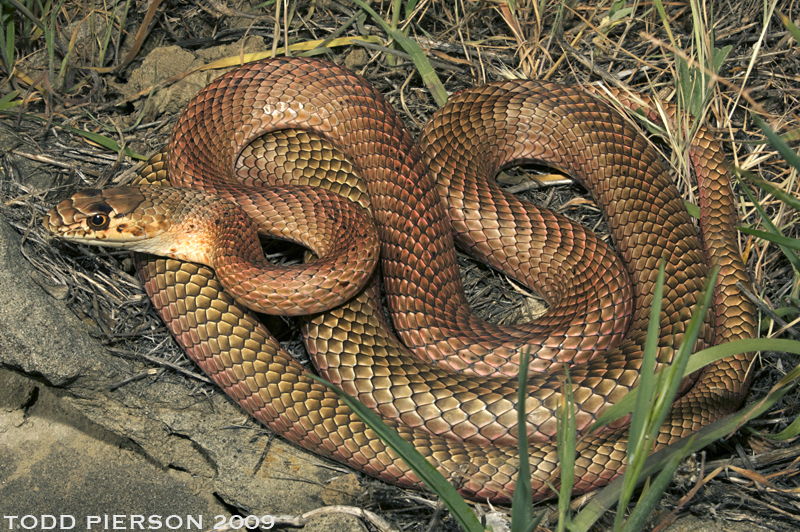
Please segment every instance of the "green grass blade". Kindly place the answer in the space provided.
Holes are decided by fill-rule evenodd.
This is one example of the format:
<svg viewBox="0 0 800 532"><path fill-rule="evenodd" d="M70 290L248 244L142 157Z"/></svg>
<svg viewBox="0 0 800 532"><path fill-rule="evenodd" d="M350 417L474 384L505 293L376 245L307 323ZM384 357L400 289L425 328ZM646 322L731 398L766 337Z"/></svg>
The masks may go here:
<svg viewBox="0 0 800 532"><path fill-rule="evenodd" d="M79 135L108 149L117 153L122 149L117 142L105 136L91 132L63 125L58 125L59 128ZM141 160L147 160L148 157L137 153L125 147L125 154L130 157Z"/></svg>
<svg viewBox="0 0 800 532"><path fill-rule="evenodd" d="M701 218L701 212L699 207L693 203L684 200L684 204L690 216L694 218Z"/></svg>
<svg viewBox="0 0 800 532"><path fill-rule="evenodd" d="M532 489L530 481L530 471L528 451L527 422L525 407L528 388L528 370L530 358L529 350L525 349L520 358L518 381L518 406L517 410L518 422L518 433L519 461L518 474L512 504L512 532L519 532L533 520Z"/></svg>
<svg viewBox="0 0 800 532"><path fill-rule="evenodd" d="M656 473L666 461L677 455L694 452L726 436L741 426L746 420L754 418L764 413L782 397L790 391L795 380L800 377L800 368L796 368L780 381L763 400L735 414L730 415L704 427L692 435L693 440L687 449L686 444L687 438L667 447L648 457L639 475L640 481ZM572 532L585 532L619 500L624 477L620 477L601 490L597 494L572 521ZM782 342L790 342L796 344L792 352L800 350L800 342L783 340ZM747 347L747 351L760 350ZM756 342L761 341L754 339L746 341Z"/></svg>
<svg viewBox="0 0 800 532"><path fill-rule="evenodd" d="M654 4L661 19L663 27L667 34L671 44L673 48L677 48L676 42L674 37L671 31L670 19L666 13L665 9L661 0L654 0Z"/></svg>
<svg viewBox="0 0 800 532"><path fill-rule="evenodd" d="M360 8L371 16L382 28L390 38L394 40L411 56L414 63L422 78L423 82L430 91L438 106L442 107L448 98L447 93L444 87L427 58L424 52L415 40L404 35L401 31L394 29L387 23L373 10L365 3L361 0L353 0Z"/></svg>
<svg viewBox="0 0 800 532"><path fill-rule="evenodd" d="M772 435L768 434L758 433L762 437L774 441L786 441L792 439L796 437L800 434L800 416L797 416L790 425L783 430L777 434Z"/></svg>
<svg viewBox="0 0 800 532"><path fill-rule="evenodd" d="M658 337L660 330L660 316L663 298L663 292L665 269L665 261L662 259L660 264L650 311L650 317L646 337L639 383L637 388L648 392L636 402L633 408L629 433L628 454L627 458L628 463L632 463L640 449L647 453L649 445L645 446L640 445L641 439L645 437L647 432L646 425L649 412L655 396L656 388L654 384L656 379L655 372L658 347Z"/></svg>
<svg viewBox="0 0 800 532"><path fill-rule="evenodd" d="M563 401L558 417L557 436L557 447L561 472L561 484L558 502L559 519L558 524L558 531L561 532L569 528L570 520L570 501L573 488L577 437L574 402L572 390L572 384L568 368L565 363L565 370L566 380L564 384Z"/></svg>
<svg viewBox="0 0 800 532"><path fill-rule="evenodd" d="M781 201L791 206L796 210L800 211L800 199L790 194L766 181L758 178L752 174L743 172L741 175L750 182L757 186L767 193L772 195Z"/></svg>
<svg viewBox="0 0 800 532"><path fill-rule="evenodd" d="M797 42L800 43L800 30L791 20L791 19L782 13L780 13L780 18L782 22L792 35Z"/></svg>
<svg viewBox="0 0 800 532"><path fill-rule="evenodd" d="M784 351L788 353L796 354L800 355L800 341L783 339L755 338L737 340L707 348L695 354L692 359L698 358L698 362L694 364L690 363L686 369L684 375L687 375L714 361L731 356L743 353L761 351Z"/></svg>
<svg viewBox="0 0 800 532"><path fill-rule="evenodd" d="M12 91L0 98L0 111L14 107L22 104L22 100L11 101L19 95L19 91Z"/></svg>
<svg viewBox="0 0 800 532"><path fill-rule="evenodd" d="M639 500L626 522L623 531L628 532L639 532L644 528L646 521L653 509L658 503L664 492L671 482L674 472L676 471L684 457L691 453L687 449L691 447L693 437L690 437L688 442L683 448L667 461L667 463L661 471L656 477Z"/></svg>
<svg viewBox="0 0 800 532"><path fill-rule="evenodd" d="M785 247L800 251L800 240L773 233L757 230L744 227L740 227L739 230L744 233L749 234Z"/></svg>
<svg viewBox="0 0 800 532"><path fill-rule="evenodd" d="M638 386L640 398L635 408L629 431L629 440L626 459L628 465L624 474L622 488L614 524L614 531L622 530L625 511L639 481L642 468L665 419L671 410L674 399L681 382L687 364L703 326L712 297L718 271L716 267L707 280L699 302L692 315L681 344L669 366L660 374L656 384L648 387L640 381ZM647 375L644 368L648 368L651 375L655 366L656 347L658 340L657 329L653 334L653 326L660 327L660 296L654 300L651 309L651 318L644 350L646 354L640 379L644 379ZM660 282L663 283L663 261L659 273ZM648 393L648 398L640 397L642 393ZM653 310L658 307L658 314Z"/></svg>
<svg viewBox="0 0 800 532"><path fill-rule="evenodd" d="M776 236L782 236L782 234L772 222L768 215L761 205L753 196L750 192L747 187L741 187L761 217L764 224L770 232ZM793 266L795 272L800 272L800 258L788 248L779 244L778 245L783 253Z"/></svg>
<svg viewBox="0 0 800 532"><path fill-rule="evenodd" d="M785 143L781 137L777 134L757 115L752 115L753 119L768 139L772 146L776 148L782 157L797 170L800 171L800 156Z"/></svg>
<svg viewBox="0 0 800 532"><path fill-rule="evenodd" d="M732 45L727 45L720 49L715 47L713 51L712 66L714 74L718 74L723 63L729 54L732 49Z"/></svg>
<svg viewBox="0 0 800 532"><path fill-rule="evenodd" d="M668 380L669 384L665 392L658 395L654 405L655 417L652 424L651 441L655 441L655 437L669 412L673 401L683 378L688 362L695 347L713 297L714 289L719 271L719 267L714 267L711 272L700 297L699 306L694 312L686 329L684 338L671 364L667 369L669 373Z"/></svg>
<svg viewBox="0 0 800 532"><path fill-rule="evenodd" d="M684 372L684 377L708 365L724 358L744 353L769 350L786 352L800 355L800 342L792 340L780 339L765 339L743 339L707 348L691 356ZM599 428L632 412L635 404L638 400L639 389L638 387L630 391L626 396L604 412L598 419L587 431L591 433Z"/></svg>
<svg viewBox="0 0 800 532"><path fill-rule="evenodd" d="M629 487L634 490L639 480L641 470L651 449L652 442L656 441L664 421L671 411L687 365L704 324L710 306L719 269L715 266L707 280L699 301L687 327L682 342L669 366L665 369L664 378L659 377L659 385L653 387L654 397L647 415L648 418L644 430L648 432L647 437L636 449L639 455L631 458L629 449L628 458L632 471ZM684 455L679 453L674 459L669 461L670 466L675 462L671 471L667 471L667 476L662 472L662 485L659 490L653 485L647 490L656 492L642 497L648 501L649 507L640 500L636 508L638 512L637 520L642 521L652 510L669 481L672 473ZM621 517L630 499L626 499L626 504L618 506L617 517ZM626 522L624 530L638 530L636 526ZM627 470L624 477L628 477Z"/></svg>
<svg viewBox="0 0 800 532"><path fill-rule="evenodd" d="M622 530L624 515L640 477L639 475L661 427L672 408L673 401L683 378L683 375L703 326L714 289L719 269L715 267L707 280L703 292L686 329L686 333L669 366L660 373L656 385L652 375L655 366L658 341L658 330L660 326L661 294L659 288L663 289L664 269L664 261L660 265L655 298L651 307L651 315L645 344L639 385L639 400L634 408L631 422L626 460L628 465L623 478L622 489L614 522L614 530ZM642 397L642 393L646 393L648 397Z"/></svg>
<svg viewBox="0 0 800 532"><path fill-rule="evenodd" d="M453 486L410 444L403 439L383 422L374 412L342 390L321 378L314 375L309 375L312 379L325 385L335 392L349 408L353 410L361 419L372 430L404 461L425 484L439 496L455 518L466 532L484 532L484 529L471 509Z"/></svg>
<svg viewBox="0 0 800 532"><path fill-rule="evenodd" d="M12 9L10 4L3 2L0 6L0 52L3 54L1 58L9 75L13 72L14 68L15 42L14 10Z"/></svg>

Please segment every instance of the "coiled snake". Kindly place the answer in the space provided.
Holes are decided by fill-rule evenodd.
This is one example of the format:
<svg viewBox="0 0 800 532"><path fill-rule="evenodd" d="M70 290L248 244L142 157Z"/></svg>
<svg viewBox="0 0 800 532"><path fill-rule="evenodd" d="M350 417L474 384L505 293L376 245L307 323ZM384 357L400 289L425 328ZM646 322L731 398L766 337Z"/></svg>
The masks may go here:
<svg viewBox="0 0 800 532"><path fill-rule="evenodd" d="M208 375L257 419L297 444L398 485L418 485L418 478L330 391L313 381L233 295L264 312L313 313L304 326L305 342L321 374L375 410L446 476L459 479L462 494L479 499L508 500L516 482L516 370L523 348L535 353L526 410L535 498L553 496L549 485L558 485L554 413L562 398L563 362L569 362L579 430L636 385L659 260L666 259L665 297L660 316L659 361L668 362L680 342L711 265L721 266L713 308L697 346L754 336L754 311L735 285L749 282L736 245L734 200L719 146L702 127L690 151L698 174L703 244L660 157L612 107L580 89L532 81L501 81L458 93L431 118L417 144L379 93L364 80L335 65L314 60L276 59L248 64L216 80L193 99L176 125L168 148L154 157L142 174L181 187L198 187L242 203L242 209L212 201L201 193L151 187L82 191L49 212L44 226L64 238L161 254L177 258L140 257L140 272L149 296L180 344ZM589 189L605 216L621 261L593 234L560 216L519 201L485 178L511 162L532 159L563 168ZM533 323L516 328L487 324L473 317L462 290L453 239L465 250L533 287L550 301L551 312ZM654 447L662 447L737 408L746 390L750 354L719 361L700 374L674 406ZM610 428L579 441L575 490L582 493L609 482L623 469L626 429ZM241 236L253 224L276 237L298 240L322 257L295 281L285 280L282 272L264 272L258 238ZM233 174L238 159L243 185L259 185L262 175L288 163L290 177L256 195L242 192ZM364 209L295 177L328 171L327 185L370 209L375 229ZM237 220L214 252L189 246L215 236L225 210ZM372 273L379 249L383 285L394 328L384 320L379 281ZM277 286L261 289L250 275L277 279ZM180 258L212 264L230 290L226 291L210 268ZM367 185L350 183L348 163ZM171 240L170 223L190 235ZM278 132L254 148L249 142L269 132ZM344 153L345 160L331 157L330 149ZM356 253L355 259L339 257L339 251Z"/></svg>

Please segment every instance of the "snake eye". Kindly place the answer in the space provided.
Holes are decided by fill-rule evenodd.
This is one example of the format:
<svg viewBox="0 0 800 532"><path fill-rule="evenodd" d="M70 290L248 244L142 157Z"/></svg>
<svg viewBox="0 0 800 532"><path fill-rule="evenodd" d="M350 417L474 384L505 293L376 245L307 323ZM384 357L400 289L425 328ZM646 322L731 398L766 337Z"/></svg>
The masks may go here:
<svg viewBox="0 0 800 532"><path fill-rule="evenodd" d="M109 222L109 217L104 214L95 214L88 219L87 223L90 229L95 230L100 230L104 229L108 226Z"/></svg>

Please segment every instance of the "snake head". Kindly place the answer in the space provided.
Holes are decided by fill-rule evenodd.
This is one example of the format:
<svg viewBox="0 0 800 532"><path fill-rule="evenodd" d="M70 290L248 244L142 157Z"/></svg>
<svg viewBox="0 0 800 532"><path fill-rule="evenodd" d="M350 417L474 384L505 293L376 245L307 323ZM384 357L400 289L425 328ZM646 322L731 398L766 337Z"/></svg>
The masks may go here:
<svg viewBox="0 0 800 532"><path fill-rule="evenodd" d="M165 214L151 209L152 203L145 194L142 187L119 187L102 190L90 189L81 191L61 202L47 213L43 222L44 227L51 233L66 240L88 244L116 247L130 247L130 243L154 237L168 228Z"/></svg>
<svg viewBox="0 0 800 532"><path fill-rule="evenodd" d="M230 248L244 247L254 256L263 258L256 228L248 215L231 202L198 189L147 185L102 189L89 189L78 192L49 211L43 221L43 225L51 234L69 241L83 244L118 248L199 263L213 267L215 254L220 248L214 245L220 234L234 234L236 242Z"/></svg>
<svg viewBox="0 0 800 532"><path fill-rule="evenodd" d="M154 186L125 186L101 190L89 189L78 192L49 211L43 221L43 225L51 234L69 241L84 244L120 248L208 264L210 260L202 244L207 239L205 223L191 224L190 228L184 227L183 222L186 217L201 201L201 193L197 191Z"/></svg>

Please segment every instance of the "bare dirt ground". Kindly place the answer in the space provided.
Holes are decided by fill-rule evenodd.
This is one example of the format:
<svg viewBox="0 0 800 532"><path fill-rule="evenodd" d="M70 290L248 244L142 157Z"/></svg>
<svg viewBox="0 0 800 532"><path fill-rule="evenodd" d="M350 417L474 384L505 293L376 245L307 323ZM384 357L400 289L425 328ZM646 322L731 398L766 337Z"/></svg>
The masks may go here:
<svg viewBox="0 0 800 532"><path fill-rule="evenodd" d="M203 530L233 515L295 516L336 505L370 510L402 530L458 530L458 526L432 495L395 488L296 448L251 420L182 354L144 296L128 255L49 241L41 230L40 218L56 201L81 188L128 183L143 162L131 154L151 155L165 143L182 108L194 94L249 53L279 51L289 40L293 56L306 52L341 64L370 80L395 107L415 135L437 106L413 63L390 42L383 28L351 2L324 1L261 5L210 3L93 4L67 1L53 14L30 5L31 16L57 26L50 39L14 5L2 2L4 20L15 26L15 54L4 56L0 93L25 102L0 114L0 195L0 509L3 516L73 515L83 530L90 516L127 515L204 516ZM419 2L413 12L400 12L401 27L420 44L449 93L504 76L510 69L532 78L583 84L602 81L675 101L676 55L696 55L690 3L668 3L666 27L653 4ZM719 50L730 45L704 119L718 134L732 163L797 196L796 175L766 142L751 116L756 112L792 143L797 130L798 45L779 17L800 18L796 3L779 3L774 12L760 2L715 2L697 6L713 23L713 43ZM790 392L767 414L685 462L647 526L659 530L797 530L799 519L797 467L800 448L794 438L776 443L760 435L779 433L798 416L798 393ZM759 297L789 323L797 318L797 273L778 247L743 235L740 242ZM522 295L502 277L464 257L461 269L475 310L494 322L516 322L535 313L540 302ZM606 233L591 198L577 185L530 186L530 176L550 169L526 167L503 178L526 197ZM798 362L790 353L764 352L756 362L748 403L757 401ZM381 521L332 510L300 519L306 530L380 530ZM797 212L749 184L744 184L759 200L774 223L786 236L795 237ZM762 335L797 339L796 330L771 317L763 318ZM117 154L69 128L99 133L130 151ZM296 323L275 321L287 346L299 347ZM740 210L744 223L759 227L759 214L743 195ZM391 20L390 2L371 4L385 20ZM611 519L604 519L594 529L609 530ZM556 529L553 518L540 529ZM551 512L553 503L536 507Z"/></svg>

